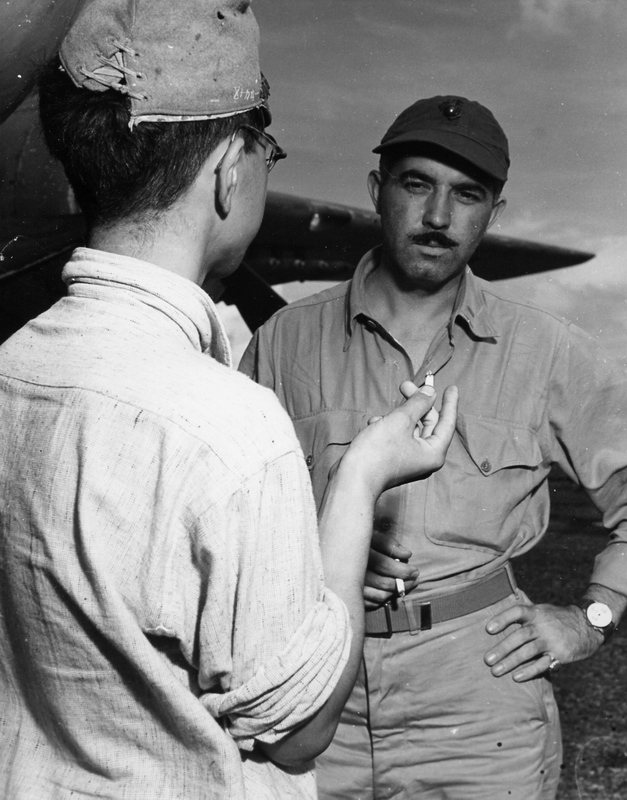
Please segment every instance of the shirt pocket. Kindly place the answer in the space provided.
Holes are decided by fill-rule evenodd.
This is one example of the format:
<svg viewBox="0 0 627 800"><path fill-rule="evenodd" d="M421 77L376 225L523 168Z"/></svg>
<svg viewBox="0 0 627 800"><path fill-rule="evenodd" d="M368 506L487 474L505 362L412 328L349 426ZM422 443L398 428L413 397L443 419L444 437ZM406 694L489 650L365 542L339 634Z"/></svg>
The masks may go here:
<svg viewBox="0 0 627 800"><path fill-rule="evenodd" d="M293 421L296 432L301 445L310 474L316 503L319 508L327 484L330 469L342 456L352 441L362 428L366 426L369 416L368 412L357 410L325 410Z"/></svg>
<svg viewBox="0 0 627 800"><path fill-rule="evenodd" d="M459 413L456 432L443 469L429 477L425 510L425 534L434 543L500 553L505 552L519 535L531 493L538 483L543 457L536 433L529 427L505 421Z"/></svg>

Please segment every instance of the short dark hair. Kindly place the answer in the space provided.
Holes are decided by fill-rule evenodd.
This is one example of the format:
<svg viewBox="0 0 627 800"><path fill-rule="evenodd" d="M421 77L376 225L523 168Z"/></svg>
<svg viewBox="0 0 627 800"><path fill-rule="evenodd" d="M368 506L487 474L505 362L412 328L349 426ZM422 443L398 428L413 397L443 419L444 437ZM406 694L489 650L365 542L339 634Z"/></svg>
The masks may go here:
<svg viewBox="0 0 627 800"><path fill-rule="evenodd" d="M96 92L76 87L61 65L56 57L39 74L40 120L46 143L52 155L60 161L89 226L107 226L128 217L151 218L171 207L193 183L206 160L217 145L245 123L263 131L263 117L257 109L232 116L210 120L175 122L142 122L130 130L130 103L126 96L115 90ZM251 152L255 145L254 132L242 129L246 152Z"/></svg>
<svg viewBox="0 0 627 800"><path fill-rule="evenodd" d="M380 162L381 182L385 183L396 162L407 156L416 156L430 158L445 163L454 168L466 173L475 180L482 184L492 193L494 201L499 198L505 183L481 170L462 157L434 143L412 143L407 145L401 145L387 149L380 154Z"/></svg>

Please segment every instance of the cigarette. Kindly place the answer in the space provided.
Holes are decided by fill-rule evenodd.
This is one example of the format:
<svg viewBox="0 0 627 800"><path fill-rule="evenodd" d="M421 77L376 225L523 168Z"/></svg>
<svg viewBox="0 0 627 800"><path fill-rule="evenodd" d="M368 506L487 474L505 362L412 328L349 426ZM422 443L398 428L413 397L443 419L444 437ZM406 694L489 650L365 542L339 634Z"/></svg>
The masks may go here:
<svg viewBox="0 0 627 800"><path fill-rule="evenodd" d="M433 372L429 371L428 371L425 378L424 385L427 386L434 387L434 376Z"/></svg>
<svg viewBox="0 0 627 800"><path fill-rule="evenodd" d="M405 597L406 593L404 580L399 578L395 578L396 588L397 597L401 598ZM393 560L400 562L400 558L396 558Z"/></svg>

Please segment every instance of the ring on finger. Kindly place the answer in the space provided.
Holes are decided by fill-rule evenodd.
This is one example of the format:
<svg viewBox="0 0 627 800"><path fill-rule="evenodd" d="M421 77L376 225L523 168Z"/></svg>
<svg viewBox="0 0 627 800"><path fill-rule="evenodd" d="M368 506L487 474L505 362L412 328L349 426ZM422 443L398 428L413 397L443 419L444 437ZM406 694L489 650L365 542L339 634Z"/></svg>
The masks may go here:
<svg viewBox="0 0 627 800"><path fill-rule="evenodd" d="M548 670L552 672L556 670L561 666L561 662L556 658L551 655L548 651L546 654L548 656L549 660Z"/></svg>

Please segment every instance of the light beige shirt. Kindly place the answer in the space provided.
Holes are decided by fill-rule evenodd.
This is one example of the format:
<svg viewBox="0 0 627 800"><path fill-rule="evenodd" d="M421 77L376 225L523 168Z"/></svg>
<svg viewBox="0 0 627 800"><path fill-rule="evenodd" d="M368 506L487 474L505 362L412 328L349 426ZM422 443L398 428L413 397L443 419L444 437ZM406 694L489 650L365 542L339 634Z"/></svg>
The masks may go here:
<svg viewBox="0 0 627 800"><path fill-rule="evenodd" d="M261 756L254 743L274 741L319 710L336 684L348 656L350 632L345 605L324 587L309 478L292 426L273 395L231 369L228 343L211 301L196 285L165 270L137 260L82 248L76 251L64 272L70 295L20 331L0 349L0 796L16 800L97 796L135 800L229 798L314 798L312 770L282 770Z"/></svg>
<svg viewBox="0 0 627 800"><path fill-rule="evenodd" d="M456 430L443 468L426 478L384 492L376 506L374 530L392 535L413 553L410 563L420 570L420 580L413 593L427 600L484 577L535 545L546 531L549 515L549 473L556 463L585 489L603 514L610 541L596 558L592 580L627 596L627 374L611 362L596 341L575 326L522 302L466 271L449 322L431 340L423 364L413 364L405 349L370 311L367 277L379 265L379 249L365 255L351 280L283 308L254 334L239 369L274 391L292 419L310 468L315 497L322 499L330 468L372 416L384 414L402 402L398 386L408 378L420 385L431 370L440 396L447 385L458 385L460 398Z"/></svg>

